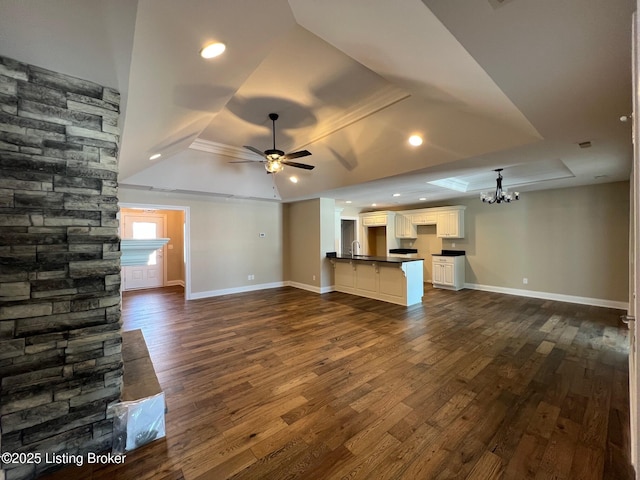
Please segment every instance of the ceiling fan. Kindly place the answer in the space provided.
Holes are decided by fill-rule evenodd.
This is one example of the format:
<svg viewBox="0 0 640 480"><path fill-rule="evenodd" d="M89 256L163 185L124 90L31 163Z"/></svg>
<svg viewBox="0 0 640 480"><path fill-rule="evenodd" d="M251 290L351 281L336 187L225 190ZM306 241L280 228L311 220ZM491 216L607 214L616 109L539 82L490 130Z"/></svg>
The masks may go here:
<svg viewBox="0 0 640 480"><path fill-rule="evenodd" d="M286 154L284 151L276 149L275 142L275 122L280 116L275 113L270 113L269 116L273 124L273 148L263 151L251 146L245 146L243 147L263 157L265 160L249 160L233 161L228 163L240 163L257 162L264 163L267 173L277 173L283 170L284 165L308 170L312 170L315 166L291 161L293 159L311 155L311 151L303 150Z"/></svg>

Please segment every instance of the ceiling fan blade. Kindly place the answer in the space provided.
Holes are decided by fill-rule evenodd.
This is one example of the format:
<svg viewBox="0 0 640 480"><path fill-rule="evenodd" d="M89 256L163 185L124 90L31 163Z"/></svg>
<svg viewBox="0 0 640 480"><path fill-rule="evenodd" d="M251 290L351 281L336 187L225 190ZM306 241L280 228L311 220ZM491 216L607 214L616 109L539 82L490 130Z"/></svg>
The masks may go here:
<svg viewBox="0 0 640 480"><path fill-rule="evenodd" d="M305 150L301 150L303 151L300 151L289 153L283 156L283 160L285 160L303 157L307 156L312 155L310 151Z"/></svg>
<svg viewBox="0 0 640 480"><path fill-rule="evenodd" d="M266 158L266 157L265 153L261 151L254 147L245 145L244 148L245 148L261 156Z"/></svg>
<svg viewBox="0 0 640 480"><path fill-rule="evenodd" d="M264 163L264 160L260 160L256 159L257 160L244 160L230 161L226 163Z"/></svg>
<svg viewBox="0 0 640 480"><path fill-rule="evenodd" d="M293 162L286 160L281 160L281 163L285 165L308 170L312 170L316 167L311 165L301 163Z"/></svg>

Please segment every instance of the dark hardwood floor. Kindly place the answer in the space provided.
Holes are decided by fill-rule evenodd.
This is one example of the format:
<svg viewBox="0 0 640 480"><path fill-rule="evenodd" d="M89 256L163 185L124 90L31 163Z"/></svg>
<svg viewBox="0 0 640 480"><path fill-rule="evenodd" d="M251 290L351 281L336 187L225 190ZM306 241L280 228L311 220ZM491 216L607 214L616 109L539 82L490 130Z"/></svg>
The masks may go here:
<svg viewBox="0 0 640 480"><path fill-rule="evenodd" d="M629 455L628 342L626 327L618 321L622 311L469 290L451 292L428 287L422 305L407 308L339 293L319 295L289 287L186 302L179 287L123 294L124 330L142 328L168 406L166 438L128 453L125 465L78 469L78 478L131 480L308 479L583 479L632 479ZM74 470L65 469L61 478L74 479Z"/></svg>

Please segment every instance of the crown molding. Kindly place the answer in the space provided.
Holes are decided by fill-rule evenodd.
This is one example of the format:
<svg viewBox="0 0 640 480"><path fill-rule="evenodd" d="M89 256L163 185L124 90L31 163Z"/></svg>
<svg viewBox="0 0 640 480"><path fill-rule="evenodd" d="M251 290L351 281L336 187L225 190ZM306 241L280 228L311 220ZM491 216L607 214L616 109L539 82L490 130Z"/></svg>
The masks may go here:
<svg viewBox="0 0 640 480"><path fill-rule="evenodd" d="M297 151L355 123L369 116L410 97L411 94L393 85L388 84L349 108L335 113L322 120L322 124L318 129L314 131L314 135L303 143L296 146L293 150Z"/></svg>

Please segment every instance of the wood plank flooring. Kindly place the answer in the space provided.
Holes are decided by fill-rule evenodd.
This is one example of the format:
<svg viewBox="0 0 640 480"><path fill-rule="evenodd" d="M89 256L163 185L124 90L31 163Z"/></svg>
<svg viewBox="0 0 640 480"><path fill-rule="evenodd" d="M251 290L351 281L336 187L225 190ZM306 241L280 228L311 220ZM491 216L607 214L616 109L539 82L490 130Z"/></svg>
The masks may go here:
<svg viewBox="0 0 640 480"><path fill-rule="evenodd" d="M50 478L140 480L301 479L617 479L633 478L629 460L628 340L626 327L618 321L622 311L469 290L453 292L427 287L423 304L408 308L338 293L319 295L290 287L186 302L179 287L123 294L124 330L142 329L168 405L166 438L129 453L124 466L68 468Z"/></svg>

